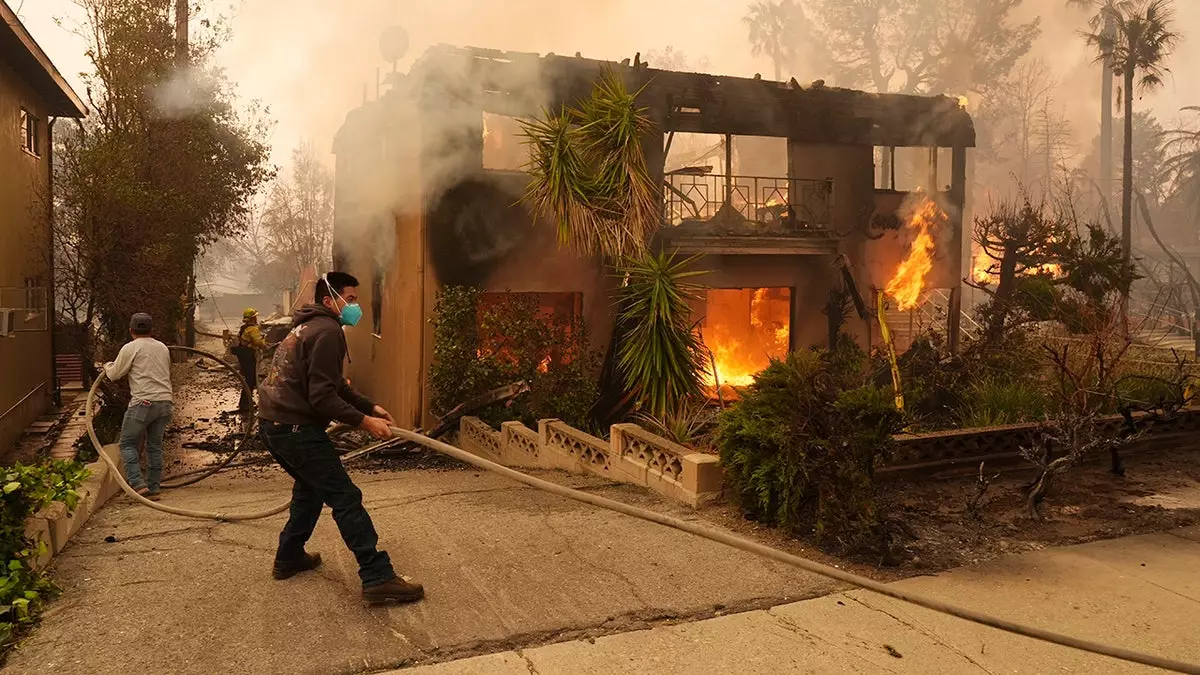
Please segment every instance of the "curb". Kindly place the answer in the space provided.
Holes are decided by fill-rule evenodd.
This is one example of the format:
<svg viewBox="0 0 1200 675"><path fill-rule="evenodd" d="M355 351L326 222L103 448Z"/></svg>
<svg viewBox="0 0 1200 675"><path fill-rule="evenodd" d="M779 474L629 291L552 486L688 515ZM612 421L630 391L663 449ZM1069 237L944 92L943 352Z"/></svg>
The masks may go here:
<svg viewBox="0 0 1200 675"><path fill-rule="evenodd" d="M78 533L89 519L121 491L120 484L103 459L86 465L90 475L79 489L79 499L74 512L68 515L65 503L56 502L26 520L26 535L35 541L44 541L47 545L46 552L33 562L33 569L43 570L67 545L71 537ZM103 447L103 452L120 467L119 446L114 444Z"/></svg>

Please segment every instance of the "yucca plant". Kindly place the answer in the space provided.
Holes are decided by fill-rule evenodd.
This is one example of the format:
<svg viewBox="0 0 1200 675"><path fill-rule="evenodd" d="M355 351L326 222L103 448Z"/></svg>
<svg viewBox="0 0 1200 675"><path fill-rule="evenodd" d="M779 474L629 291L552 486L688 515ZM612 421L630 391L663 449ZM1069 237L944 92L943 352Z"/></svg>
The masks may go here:
<svg viewBox="0 0 1200 675"><path fill-rule="evenodd" d="M554 221L557 226L559 243L585 255L598 254L613 259L643 254L660 221L657 190L647 166L640 139L654 128L644 109L637 105L637 92L629 92L620 76L610 71L597 82L591 96L575 107L565 107L556 113L546 109L541 119L521 121L525 142L531 148L528 170L532 178L524 198L538 216Z"/></svg>
<svg viewBox="0 0 1200 675"><path fill-rule="evenodd" d="M687 398L703 396L701 381L707 365L706 350L696 323L692 321L690 303L699 299L701 287L687 281L704 273L688 269L695 259L676 260L675 255L660 253L625 259L617 270L625 281L619 300L619 321L622 325L623 335L618 348L618 364L627 389L634 395L637 406L650 416L663 417L679 407Z"/></svg>
<svg viewBox="0 0 1200 675"><path fill-rule="evenodd" d="M615 268L621 281L618 308L603 390L615 394L612 401L597 403L597 420L607 420L626 415L631 404L647 415L663 417L690 396L699 396L706 363L703 344L692 318L690 303L700 288L685 281L701 273L686 270L691 260L677 262L673 256L651 254L648 245L662 221L660 190L649 170L640 140L653 132L653 123L619 74L609 70L596 83L590 96L575 106L543 112L542 118L521 122L531 158L527 167L531 180L524 197L537 216L556 223L559 244L586 256L599 256Z"/></svg>
<svg viewBox="0 0 1200 675"><path fill-rule="evenodd" d="M674 442L701 450L712 447L718 418L721 408L718 404L705 397L699 397L682 401L677 408L669 412L664 416L656 416L640 412L636 417L637 421L649 431Z"/></svg>

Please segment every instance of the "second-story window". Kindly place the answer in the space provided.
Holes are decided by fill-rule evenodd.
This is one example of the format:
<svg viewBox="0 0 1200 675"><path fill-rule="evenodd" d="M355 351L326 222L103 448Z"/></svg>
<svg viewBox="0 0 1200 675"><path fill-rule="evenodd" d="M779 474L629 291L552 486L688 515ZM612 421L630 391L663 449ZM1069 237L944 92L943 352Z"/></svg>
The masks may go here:
<svg viewBox="0 0 1200 675"><path fill-rule="evenodd" d="M40 120L28 111L23 108L20 112L20 128L22 149L32 155L41 157Z"/></svg>

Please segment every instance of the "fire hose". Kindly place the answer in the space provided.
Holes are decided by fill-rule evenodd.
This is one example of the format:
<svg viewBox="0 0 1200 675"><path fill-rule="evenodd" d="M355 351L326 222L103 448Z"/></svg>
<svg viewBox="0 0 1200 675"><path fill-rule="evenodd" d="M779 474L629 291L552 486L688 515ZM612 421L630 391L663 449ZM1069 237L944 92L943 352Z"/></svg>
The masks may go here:
<svg viewBox="0 0 1200 675"><path fill-rule="evenodd" d="M1200 675L1200 664L1184 662L1091 641L1018 623L895 587L776 549L729 533L709 529L687 521L564 486L525 474L415 432L392 427L393 438L346 455L342 459L343 463L369 454L377 448L401 438L475 467L489 471L541 491L661 525L767 558L824 577L930 610L1010 633L1074 649L1174 672ZM164 512L185 517L233 522L261 519L281 513L290 507L290 499L278 505L258 512L242 513L205 512L175 507L151 501L136 492L124 478L121 468L105 453L93 426L94 397L99 384L104 379L103 370L88 393L85 418L88 434L96 450L115 476L124 492L140 504ZM211 354L185 347L171 347L171 349L194 353L224 363ZM331 433L347 430L345 424L331 428Z"/></svg>

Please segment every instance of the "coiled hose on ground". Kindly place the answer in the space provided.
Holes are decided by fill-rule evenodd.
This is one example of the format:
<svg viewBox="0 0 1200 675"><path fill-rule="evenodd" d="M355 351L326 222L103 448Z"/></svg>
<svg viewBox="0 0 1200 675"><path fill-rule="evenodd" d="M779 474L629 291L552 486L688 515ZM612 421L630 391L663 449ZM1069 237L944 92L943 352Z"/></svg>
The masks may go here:
<svg viewBox="0 0 1200 675"><path fill-rule="evenodd" d="M1082 639L1018 623L947 603L931 597L907 591L773 548L724 532L708 529L693 523L570 488L528 475L482 458L445 443L408 430L392 428L393 437L404 439L481 469L489 471L542 491L675 529L798 568L805 571L927 609L1014 634L1121 660L1175 672L1200 675L1200 664L1179 661ZM204 512L175 507L151 501L140 495L127 483L119 466L104 452L93 426L94 395L104 375L102 371L88 394L85 416L88 434L98 453L113 472L125 493L139 503L160 511L186 517L224 521L245 521L269 517L289 509L290 499L264 511L245 513ZM369 454L377 448L393 442L389 439L342 457L343 463ZM238 374L230 365L209 353L187 347L171 347L172 350L196 354L216 361ZM344 431L347 427L339 426L330 431Z"/></svg>

